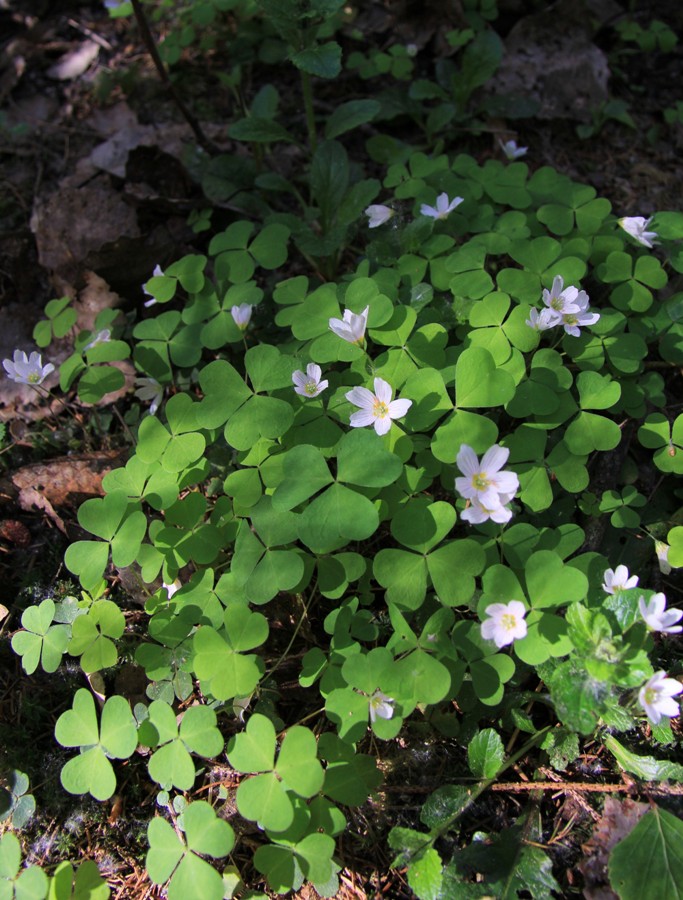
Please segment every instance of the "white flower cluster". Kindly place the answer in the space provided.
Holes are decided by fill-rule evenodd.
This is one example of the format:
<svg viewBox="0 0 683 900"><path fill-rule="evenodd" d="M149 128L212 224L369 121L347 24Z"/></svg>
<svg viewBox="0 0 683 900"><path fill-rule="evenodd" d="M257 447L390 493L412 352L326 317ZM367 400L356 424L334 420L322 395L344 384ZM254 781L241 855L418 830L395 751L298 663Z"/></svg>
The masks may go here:
<svg viewBox="0 0 683 900"><path fill-rule="evenodd" d="M427 204L421 204L420 211L421 215L436 221L445 220L453 210L463 202L464 198L455 196L451 201L445 191L437 196L435 207ZM390 220L396 213L391 207L381 204L374 204L367 207L364 212L368 217L368 225L371 229L378 227Z"/></svg>
<svg viewBox="0 0 683 900"><path fill-rule="evenodd" d="M457 466L464 475L455 479L455 487L459 494L469 502L460 518L473 524L480 524L490 519L495 522L503 524L511 519L512 513L507 504L511 502L519 488L518 476L513 472L501 471L509 456L509 450L495 444L485 453L480 462L473 449L466 444L462 444L456 458Z"/></svg>
<svg viewBox="0 0 683 900"><path fill-rule="evenodd" d="M581 334L579 328L595 324L601 316L594 312L589 312L589 298L586 292L573 286L565 288L562 276L557 275L554 279L551 290L543 289L542 298L545 308L540 310L532 308L526 324L537 331L544 331L562 325L566 334L577 337Z"/></svg>
<svg viewBox="0 0 683 900"><path fill-rule="evenodd" d="M676 679L668 678L663 670L659 670L640 688L638 700L651 722L657 726L663 717L674 717L679 715L679 705L673 698L683 691L683 686ZM666 595L660 592L654 594L647 603L644 596L639 597L638 607L641 617L650 631L668 634L677 634L683 632L683 625L677 624L683 617L683 610L666 610ZM608 594L615 595L638 586L639 578L635 575L631 576L626 566L619 564L615 570L607 569L604 574L603 590Z"/></svg>

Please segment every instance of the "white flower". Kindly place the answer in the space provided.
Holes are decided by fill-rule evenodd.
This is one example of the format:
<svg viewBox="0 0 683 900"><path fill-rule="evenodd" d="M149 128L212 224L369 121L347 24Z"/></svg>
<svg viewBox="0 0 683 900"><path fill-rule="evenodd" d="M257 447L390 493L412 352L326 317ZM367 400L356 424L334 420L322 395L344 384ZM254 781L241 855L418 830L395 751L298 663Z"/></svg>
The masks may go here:
<svg viewBox="0 0 683 900"><path fill-rule="evenodd" d="M404 399L391 400L393 391L391 386L381 378L374 378L375 395L365 387L355 387L345 395L347 400L361 409L357 412L353 413L350 418L350 426L355 427L361 427L373 425L377 435L383 435L389 432L393 419L398 419L404 417L412 404L412 400Z"/></svg>
<svg viewBox="0 0 683 900"><path fill-rule="evenodd" d="M679 704L672 698L683 691L683 686L677 680L667 677L664 671L660 670L651 677L640 690L638 697L640 704L653 724L657 725L663 716L674 717L679 715Z"/></svg>
<svg viewBox="0 0 683 900"><path fill-rule="evenodd" d="M41 384L49 374L55 370L55 366L49 362L43 367L41 355L37 351L33 351L28 358L24 351L14 350L13 360L7 359L3 360L3 365L9 378L17 383L37 386Z"/></svg>
<svg viewBox="0 0 683 900"><path fill-rule="evenodd" d="M525 321L527 325L537 331L543 331L551 328L558 324L556 314L551 310L546 308L540 311L535 308L531 308L530 313L530 318Z"/></svg>
<svg viewBox="0 0 683 900"><path fill-rule="evenodd" d="M241 331L245 331L247 328L250 321L253 309L252 305L246 303L238 305L233 305L231 308L231 314L235 323Z"/></svg>
<svg viewBox="0 0 683 900"><path fill-rule="evenodd" d="M517 141L511 139L505 142L499 140L498 142L504 154L508 160L513 161L525 155L528 151L528 147L519 147L516 142Z"/></svg>
<svg viewBox="0 0 683 900"><path fill-rule="evenodd" d="M392 719L394 712L393 704L395 700L389 697L378 689L369 698L369 714L371 722L375 722L378 717L384 719Z"/></svg>
<svg viewBox="0 0 683 900"><path fill-rule="evenodd" d="M343 314L343 319L329 318L329 327L335 334L348 342L361 344L364 339L365 332L369 310L369 305L361 314L356 314L347 308Z"/></svg>
<svg viewBox="0 0 683 900"><path fill-rule="evenodd" d="M173 597L176 592L182 587L182 585L179 579L175 579L175 581L170 584L163 582L161 587L166 590L167 596L169 600Z"/></svg>
<svg viewBox="0 0 683 900"><path fill-rule="evenodd" d="M151 377L142 376L135 379L135 383L138 387L134 394L142 401L152 401L149 409L150 415L155 415L163 398L164 388L157 380Z"/></svg>
<svg viewBox="0 0 683 900"><path fill-rule="evenodd" d="M102 329L96 333L89 343L87 343L83 349L83 352L87 352L88 350L92 349L100 344L108 342L111 340L111 333L110 329Z"/></svg>
<svg viewBox="0 0 683 900"><path fill-rule="evenodd" d="M588 296L585 291L580 291L574 285L564 288L563 277L558 275L554 278L551 290L544 289L542 293L542 299L545 306L557 315L552 324L559 324L559 316L569 313L580 313L588 307Z"/></svg>
<svg viewBox="0 0 683 900"><path fill-rule="evenodd" d="M500 471L508 459L509 450L496 444L487 450L480 463L472 448L466 444L462 444L456 458L457 464L464 477L455 478L455 488L462 497L472 502L472 506L462 514L463 518L477 524L490 517L495 521L508 521L511 515L510 511L500 509L512 500L519 487L518 476L513 472Z"/></svg>
<svg viewBox="0 0 683 900"><path fill-rule="evenodd" d="M523 603L515 599L506 604L500 603L495 603L486 607L485 614L490 617L481 624L481 636L487 640L493 640L498 648L511 644L515 640L524 638L527 633L527 625L525 621L526 609Z"/></svg>
<svg viewBox="0 0 683 900"><path fill-rule="evenodd" d="M637 575L631 576L626 566L622 565L618 565L616 570L608 569L604 572L604 582L602 587L606 594L615 594L623 590L627 590L637 586L639 579Z"/></svg>
<svg viewBox="0 0 683 900"><path fill-rule="evenodd" d="M435 208L426 204L421 204L420 213L424 216L430 217L436 220L441 220L446 219L449 214L465 199L461 197L456 197L450 202L447 193L443 192L437 198Z"/></svg>
<svg viewBox="0 0 683 900"><path fill-rule="evenodd" d="M655 240L658 236L656 232L646 230L652 221L652 217L646 219L643 217L624 217L618 220L618 224L639 243L648 248L652 248Z"/></svg>
<svg viewBox="0 0 683 900"><path fill-rule="evenodd" d="M596 313L583 312L578 314L570 313L562 315L560 324L563 325L565 333L571 336L580 337L580 328L586 326L595 324L600 318L600 314Z"/></svg>
<svg viewBox="0 0 683 900"><path fill-rule="evenodd" d="M154 296L146 289L146 283L142 285L143 292L151 299L145 301L143 305L147 308L150 307L158 302ZM158 263L153 270L152 277L161 277L165 274Z"/></svg>
<svg viewBox="0 0 683 900"><path fill-rule="evenodd" d="M375 205L371 205L364 210L369 219L368 228L375 228L385 223L395 215L395 211L386 205L376 204Z"/></svg>
<svg viewBox="0 0 683 900"><path fill-rule="evenodd" d="M665 594L660 592L653 595L647 605L642 595L639 600L639 610L643 619L651 630L671 634L683 632L683 626L675 624L683 617L683 610L665 610L666 604Z"/></svg>
<svg viewBox="0 0 683 900"><path fill-rule="evenodd" d="M317 397L320 393L328 387L329 382L326 380L321 380L321 367L314 363L307 364L306 374L302 371L298 370L292 373L292 380L295 386L294 390L298 394L304 397L311 398Z"/></svg>
<svg viewBox="0 0 683 900"><path fill-rule="evenodd" d="M476 498L469 501L467 507L461 514L461 518L471 524L481 524L489 520L499 524L506 524L512 517L512 512L506 505L514 498L514 494L499 494L499 500L501 505L496 508L487 508Z"/></svg>
<svg viewBox="0 0 683 900"><path fill-rule="evenodd" d="M668 553L671 546L663 542L655 540L655 549L659 564L660 572L665 575L671 574L672 567L668 560Z"/></svg>

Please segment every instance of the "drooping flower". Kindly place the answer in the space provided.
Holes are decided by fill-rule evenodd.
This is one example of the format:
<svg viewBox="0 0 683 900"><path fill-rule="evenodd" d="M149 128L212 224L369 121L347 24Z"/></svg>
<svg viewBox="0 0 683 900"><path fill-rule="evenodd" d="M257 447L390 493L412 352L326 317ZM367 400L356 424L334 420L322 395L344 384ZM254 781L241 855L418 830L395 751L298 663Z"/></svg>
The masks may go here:
<svg viewBox="0 0 683 900"><path fill-rule="evenodd" d="M480 501L475 498L468 502L468 506L461 514L461 519L467 521L471 524L481 524L489 520L499 524L504 524L510 521L512 517L512 511L506 506L514 498L514 494L499 494L500 506L496 508L487 508Z"/></svg>
<svg viewBox="0 0 683 900"><path fill-rule="evenodd" d="M513 161L525 155L528 151L528 147L522 147L518 146L515 140L512 139L505 142L499 140L498 142L504 154L508 160Z"/></svg>
<svg viewBox="0 0 683 900"><path fill-rule="evenodd" d="M652 217L646 219L643 217L624 217L618 220L618 224L631 236L639 243L644 246L651 249L658 236L657 232L645 230L649 227Z"/></svg>
<svg viewBox="0 0 683 900"><path fill-rule="evenodd" d="M513 499L519 487L518 476L513 472L501 471L509 456L509 450L495 443L483 456L481 462L470 446L462 444L456 458L457 465L464 476L455 479L455 488L461 496L470 501L472 505L462 513L462 517L476 525L488 518L501 522L508 521L512 513L503 507Z"/></svg>
<svg viewBox="0 0 683 900"><path fill-rule="evenodd" d="M368 217L369 220L368 225L369 228L375 228L385 223L395 215L395 211L391 208L385 205L379 204L375 204L367 207L364 212Z"/></svg>
<svg viewBox="0 0 683 900"><path fill-rule="evenodd" d="M370 721L374 723L378 717L387 720L393 718L394 710L393 706L396 701L378 689L369 697L369 711Z"/></svg>
<svg viewBox="0 0 683 900"><path fill-rule="evenodd" d="M146 283L142 285L143 292L151 299L145 301L143 305L147 308L153 306L158 302L156 298L147 290ZM152 277L161 277L165 274L158 263L153 270Z"/></svg>
<svg viewBox="0 0 683 900"><path fill-rule="evenodd" d="M655 540L655 549L658 560L660 571L662 574L667 575L671 573L672 567L668 560L668 556L670 545L664 542Z"/></svg>
<svg viewBox="0 0 683 900"><path fill-rule="evenodd" d="M3 359L3 366L9 378L15 382L35 386L42 384L46 377L55 370L55 366L50 362L43 366L40 352L34 351L28 357L24 351L14 350L13 359Z"/></svg>
<svg viewBox="0 0 683 900"><path fill-rule="evenodd" d="M607 569L604 573L604 581L602 587L606 594L615 594L623 590L627 590L636 587L639 581L638 575L631 576L626 566L619 564L615 570Z"/></svg>
<svg viewBox="0 0 683 900"><path fill-rule="evenodd" d="M558 324L556 315L553 310L547 308L539 311L534 306L530 311L530 318L526 320L526 325L537 331L543 331L551 328Z"/></svg>
<svg viewBox="0 0 683 900"><path fill-rule="evenodd" d="M361 427L372 425L378 435L383 435L389 432L393 419L398 419L404 417L412 404L412 400L404 399L398 399L392 400L393 389L387 382L378 377L374 379L374 394L367 388L359 386L346 393L346 399L353 404L360 407L359 411L352 414L350 418L350 426L355 427Z"/></svg>
<svg viewBox="0 0 683 900"><path fill-rule="evenodd" d="M135 378L135 382L137 388L134 395L144 402L151 401L149 412L151 415L155 415L159 406L163 399L164 388L157 380L151 377L143 376Z"/></svg>
<svg viewBox="0 0 683 900"><path fill-rule="evenodd" d="M665 594L660 592L653 595L647 604L643 595L639 600L639 611L650 630L671 634L683 632L683 626L675 624L683 617L683 610L666 610L666 599Z"/></svg>
<svg viewBox="0 0 683 900"><path fill-rule="evenodd" d="M231 314L234 321L237 326L241 331L245 331L249 324L252 315L253 307L247 303L243 303L239 305L233 305L231 308Z"/></svg>
<svg viewBox="0 0 683 900"><path fill-rule="evenodd" d="M456 197L450 202L447 193L443 192L437 198L435 208L426 204L421 204L420 213L425 216L433 218L436 220L444 220L456 207L462 203L464 198L460 197Z"/></svg>
<svg viewBox="0 0 683 900"><path fill-rule="evenodd" d="M481 635L486 640L493 640L498 648L505 646L525 637L527 633L527 625L525 619L526 609L523 603L514 599L506 604L502 603L495 603L486 607L485 614L490 617L481 624Z"/></svg>
<svg viewBox="0 0 683 900"><path fill-rule="evenodd" d="M653 675L640 689L638 697L640 704L653 724L657 725L663 716L670 717L678 716L680 711L679 705L673 698L683 691L683 685L675 679L666 677L666 673L661 669Z"/></svg>
<svg viewBox="0 0 683 900"><path fill-rule="evenodd" d="M111 333L110 329L102 329L95 334L91 340L87 343L83 349L84 353L103 343L108 343L111 339Z"/></svg>
<svg viewBox="0 0 683 900"><path fill-rule="evenodd" d="M329 327L337 336L350 343L362 344L364 338L369 310L369 305L359 314L354 313L350 310L346 309L343 314L343 319L333 318L329 318Z"/></svg>
<svg viewBox="0 0 683 900"><path fill-rule="evenodd" d="M302 371L298 370L292 373L292 380L295 386L294 390L298 394L304 397L311 398L317 397L320 393L328 387L329 382L321 379L322 372L320 366L314 363L307 364L306 374Z"/></svg>

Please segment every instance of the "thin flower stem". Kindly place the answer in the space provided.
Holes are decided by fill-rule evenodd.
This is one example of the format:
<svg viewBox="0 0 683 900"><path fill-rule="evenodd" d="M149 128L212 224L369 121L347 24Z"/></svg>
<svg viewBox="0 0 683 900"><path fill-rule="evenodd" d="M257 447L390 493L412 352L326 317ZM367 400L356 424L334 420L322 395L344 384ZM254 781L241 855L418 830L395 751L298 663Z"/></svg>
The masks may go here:
<svg viewBox="0 0 683 900"><path fill-rule="evenodd" d="M301 628L316 594L317 581L313 588L307 603L304 605L304 609L294 630L287 646L274 665L265 673L264 678L271 677L280 666L288 655L291 648Z"/></svg>
<svg viewBox="0 0 683 900"><path fill-rule="evenodd" d="M311 155L315 154L317 147L317 138L313 100L311 79L308 73L301 70L301 82L309 141Z"/></svg>
<svg viewBox="0 0 683 900"><path fill-rule="evenodd" d="M221 150L205 135L198 121L180 97L169 77L160 56L145 13L142 7L141 0L131 0L133 10L140 32L143 41L165 88L194 133L198 142L206 152L213 156Z"/></svg>

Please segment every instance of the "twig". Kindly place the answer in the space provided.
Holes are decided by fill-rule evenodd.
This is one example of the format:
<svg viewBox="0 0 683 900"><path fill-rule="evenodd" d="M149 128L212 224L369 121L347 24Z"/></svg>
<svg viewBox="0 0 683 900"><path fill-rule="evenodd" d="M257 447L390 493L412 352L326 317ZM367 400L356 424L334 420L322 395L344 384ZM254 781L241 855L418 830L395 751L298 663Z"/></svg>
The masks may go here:
<svg viewBox="0 0 683 900"><path fill-rule="evenodd" d="M142 39L150 55L160 77L166 89L181 113L193 131L199 143L208 153L213 154L220 152L219 148L205 135L198 121L181 99L169 77L159 54L145 14L142 8L140 0L131 0L135 17L140 30Z"/></svg>
<svg viewBox="0 0 683 900"><path fill-rule="evenodd" d="M584 782L530 782L526 783L520 782L501 782L491 786L491 791L518 792L529 792L534 790L567 792L571 791L605 793L653 793L677 795L683 795L683 785L658 785L650 783L639 785L635 783L603 784L595 784Z"/></svg>

